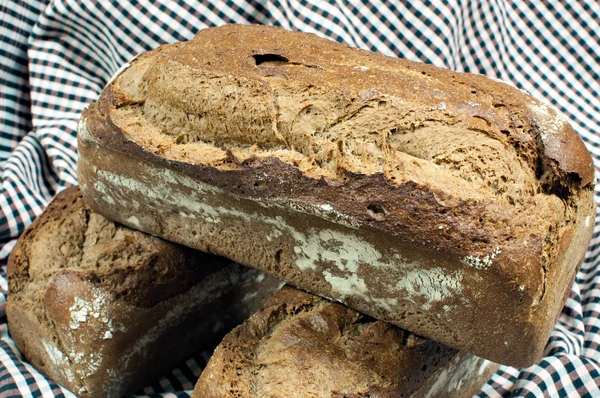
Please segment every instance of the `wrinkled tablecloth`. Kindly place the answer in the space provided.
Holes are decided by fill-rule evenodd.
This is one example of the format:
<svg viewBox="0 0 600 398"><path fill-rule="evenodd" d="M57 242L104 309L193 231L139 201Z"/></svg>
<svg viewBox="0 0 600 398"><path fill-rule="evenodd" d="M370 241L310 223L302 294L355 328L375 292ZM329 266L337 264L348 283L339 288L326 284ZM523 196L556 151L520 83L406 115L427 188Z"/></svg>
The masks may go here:
<svg viewBox="0 0 600 398"><path fill-rule="evenodd" d="M490 0L436 1L328 1L306 0L201 1L186 0L80 1L0 0L0 168L2 175L0 194L0 343L0 396L74 396L69 392L47 379L25 362L11 339L4 310L7 290L5 261L19 235L45 207L57 192L76 183L76 125L81 111L98 96L106 82L121 65L139 53L166 43L190 39L199 29L227 23L253 23L274 25L309 32L357 47L462 71L479 73L502 79L555 106L565 114L592 154L597 170L600 165L600 4L596 1L512 1ZM597 217L594 237L546 350L546 356L536 365L522 370L503 366L479 392L479 397L520 396L534 397L547 396L600 396L600 273L599 262L600 225ZM138 394L188 397L204 363L203 357L194 357Z"/></svg>

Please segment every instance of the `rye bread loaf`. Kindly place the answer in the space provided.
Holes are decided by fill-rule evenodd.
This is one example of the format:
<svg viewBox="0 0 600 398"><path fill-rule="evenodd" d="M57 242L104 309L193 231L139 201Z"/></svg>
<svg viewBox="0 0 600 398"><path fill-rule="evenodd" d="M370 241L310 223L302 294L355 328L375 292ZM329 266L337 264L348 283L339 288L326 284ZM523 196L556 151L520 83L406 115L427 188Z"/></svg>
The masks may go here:
<svg viewBox="0 0 600 398"><path fill-rule="evenodd" d="M145 386L195 353L214 347L222 336L260 308L277 289L280 282L258 271L248 269L224 259L161 240L116 224L89 210L85 205L77 188L70 188L60 193L41 216L24 232L10 256L8 266L9 290L7 309L9 329L17 346L32 365L55 381L82 397L121 397L124 393Z"/></svg>
<svg viewBox="0 0 600 398"><path fill-rule="evenodd" d="M471 397L499 366L493 363L464 352L460 352L436 342L422 338L385 322L377 321L344 306L285 285L261 310L227 335L214 352L194 389L193 398L343 398L363 397L380 398L421 397Z"/></svg>
<svg viewBox="0 0 600 398"><path fill-rule="evenodd" d="M139 57L125 68L81 117L78 134L80 155L78 173L85 199L92 208L111 219L185 245L231 258L239 263L267 271L293 285L342 302L359 311L449 345L504 364L527 367L540 357L591 237L595 213L592 160L580 139L558 112L516 88L480 75L465 74L355 49L310 35L271 27L230 25L201 31L192 41L163 46Z"/></svg>

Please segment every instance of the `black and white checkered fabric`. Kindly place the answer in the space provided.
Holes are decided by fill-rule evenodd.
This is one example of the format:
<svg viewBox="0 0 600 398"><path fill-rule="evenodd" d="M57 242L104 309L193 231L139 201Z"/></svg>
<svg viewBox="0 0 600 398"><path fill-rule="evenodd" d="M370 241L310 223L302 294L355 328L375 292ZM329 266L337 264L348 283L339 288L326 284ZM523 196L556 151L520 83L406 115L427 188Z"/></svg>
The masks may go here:
<svg viewBox="0 0 600 398"><path fill-rule="evenodd" d="M96 98L111 75L124 63L137 54L165 43L190 39L199 29L227 23L258 23L315 33L353 46L462 71L481 73L508 81L555 106L565 114L592 154L598 171L600 164L600 6L597 0L510 1L494 0L433 1L301 0L198 1L188 0L76 1L4 0L0 2L0 168L2 175L0 194L0 260L4 264L18 236L44 208L56 192L76 183L76 124L81 111ZM538 364L526 369L504 367L478 392L481 397L518 396L600 397L600 224L597 217L594 238L543 358ZM23 360L10 337L4 311L7 285L4 266L0 275L0 396L74 396L44 377ZM203 358L193 358L140 393L156 396L188 396L203 364Z"/></svg>

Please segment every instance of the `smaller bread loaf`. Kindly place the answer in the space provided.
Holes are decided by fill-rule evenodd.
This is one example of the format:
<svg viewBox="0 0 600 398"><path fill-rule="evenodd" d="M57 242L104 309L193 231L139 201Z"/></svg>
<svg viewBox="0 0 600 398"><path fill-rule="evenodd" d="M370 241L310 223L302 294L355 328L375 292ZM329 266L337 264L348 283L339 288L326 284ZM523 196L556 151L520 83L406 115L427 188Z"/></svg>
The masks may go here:
<svg viewBox="0 0 600 398"><path fill-rule="evenodd" d="M375 320L344 306L296 289L286 285L254 316L228 334L217 348L195 387L192 398L303 398L307 397L322 398L395 397L471 397L497 368L496 364L470 354L458 351L433 341L424 339L390 324Z"/></svg>
<svg viewBox="0 0 600 398"><path fill-rule="evenodd" d="M179 246L111 222L85 207L78 188L71 188L60 193L44 212L20 238L9 259L8 267L9 289L7 313L10 332L18 347L33 366L70 390L83 397L120 397L126 392L140 388L196 352L213 347L222 335L256 311L279 287L279 281L221 258Z"/></svg>

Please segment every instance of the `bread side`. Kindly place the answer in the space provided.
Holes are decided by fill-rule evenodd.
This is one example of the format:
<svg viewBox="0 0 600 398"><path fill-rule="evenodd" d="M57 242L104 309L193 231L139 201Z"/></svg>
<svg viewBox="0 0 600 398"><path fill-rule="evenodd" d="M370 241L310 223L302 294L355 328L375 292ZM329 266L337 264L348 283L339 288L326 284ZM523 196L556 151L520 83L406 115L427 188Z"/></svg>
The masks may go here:
<svg viewBox="0 0 600 398"><path fill-rule="evenodd" d="M162 47L137 59L103 93L100 99L84 113L79 128L80 156L79 175L88 203L109 218L186 245L224 255L243 264L266 270L294 285L343 302L363 312L502 363L526 367L539 357L562 306L565 292L585 252L593 228L594 203L592 197L593 168L589 154L567 123L552 109L515 88L481 76L468 75L356 50L308 35L266 27L229 26L203 31L191 42ZM155 209L151 214L140 214L141 205ZM228 44L215 52L216 42Z"/></svg>
<svg viewBox="0 0 600 398"><path fill-rule="evenodd" d="M448 362L427 379L423 385L411 396L414 398L441 398L458 396L473 397L498 369L499 365L463 351L458 353Z"/></svg>
<svg viewBox="0 0 600 398"><path fill-rule="evenodd" d="M283 288L253 317L227 335L215 351L194 390L193 397L211 398L240 397L323 397L407 397L416 392L426 393L422 388L431 377L442 375L441 370L455 369L461 364L467 364L474 357L469 354L463 355L448 347L419 337L386 323L372 319L343 306L288 286ZM461 392L474 386L465 381L461 387L453 392L462 397ZM428 391L439 397L445 388L439 386ZM494 368L493 364L480 359L482 368ZM467 373L456 376L464 381L472 375ZM450 374L443 376L448 380L452 379Z"/></svg>
<svg viewBox="0 0 600 398"><path fill-rule="evenodd" d="M229 261L161 240L113 223L86 208L78 188L70 188L60 193L44 212L20 238L9 259L8 267L9 289L7 313L10 332L17 345L31 364L54 380L81 396L97 397L118 396L141 387L198 351L210 348L224 333L250 315L276 291L279 282L256 271L246 269Z"/></svg>

